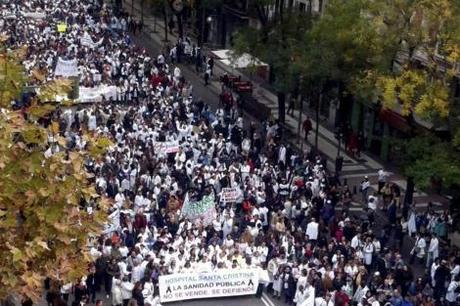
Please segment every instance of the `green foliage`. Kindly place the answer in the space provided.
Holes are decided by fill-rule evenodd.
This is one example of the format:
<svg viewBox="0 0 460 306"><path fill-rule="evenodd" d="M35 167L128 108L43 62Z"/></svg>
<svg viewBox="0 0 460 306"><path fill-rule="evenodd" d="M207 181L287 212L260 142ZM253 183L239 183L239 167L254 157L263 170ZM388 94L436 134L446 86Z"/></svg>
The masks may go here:
<svg viewBox="0 0 460 306"><path fill-rule="evenodd" d="M258 29L254 28L245 28L238 32L234 39L234 50L237 55L248 53L256 57L269 64L275 79L273 85L278 92L288 93L293 90L298 83L301 71L301 68L299 60L304 46L305 33L311 25L312 17L294 10L295 9L287 7L266 24ZM257 7L262 10L264 6L274 1L254 1L250 2L250 6ZM265 24L266 20L260 20L261 24Z"/></svg>
<svg viewBox="0 0 460 306"><path fill-rule="evenodd" d="M404 173L408 176L414 177L415 184L421 189L429 189L431 186L432 179L442 180L444 188L448 189L455 186L460 186L460 151L453 148L449 142L443 141L430 134L416 137L403 141L399 141L399 145L401 145L404 151L402 164Z"/></svg>
<svg viewBox="0 0 460 306"><path fill-rule="evenodd" d="M10 107L11 101L20 94L25 80L23 73L23 67L19 63L20 58L22 58L21 49L15 52L6 50L0 51L0 107L6 108Z"/></svg>
<svg viewBox="0 0 460 306"><path fill-rule="evenodd" d="M269 63L275 74L275 89L287 93L299 82L304 93L311 94L316 93L328 83L340 84L360 102L382 102L384 107L401 109L404 115L416 114L423 119L433 122L435 126L448 125L452 136L452 141L444 141L434 138L428 141L426 137L417 137L402 144L407 154L404 165L405 173L415 177L418 187L427 187L432 177L440 179L449 187L458 183L460 162L460 124L458 120L458 106L453 101L451 86L457 78L460 56L460 2L447 0L387 0L383 1L361 0L330 0L321 18L297 13L285 7L285 1L253 0L248 3L257 13L262 28L241 30L234 41L237 53L250 53ZM272 18L267 18L269 5L274 11ZM424 65L417 64L414 58L418 58Z"/></svg>

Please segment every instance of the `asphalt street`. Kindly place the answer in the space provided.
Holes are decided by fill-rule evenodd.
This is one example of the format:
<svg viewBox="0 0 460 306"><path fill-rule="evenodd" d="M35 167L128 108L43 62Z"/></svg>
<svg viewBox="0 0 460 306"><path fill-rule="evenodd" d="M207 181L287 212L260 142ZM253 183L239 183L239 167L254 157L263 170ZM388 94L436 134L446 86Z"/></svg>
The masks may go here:
<svg viewBox="0 0 460 306"><path fill-rule="evenodd" d="M214 75L212 80L214 84L205 86L202 74L197 74L194 65L186 64L179 64L177 65L181 70L183 75L193 86L193 93L196 98L200 98L214 110L219 107L219 98L220 90L219 85L216 81L219 76L219 71ZM286 305L282 300L272 299L264 292L264 297L260 299L253 297L238 297L203 300L197 300L185 301L174 303L167 303L167 305L175 306L177 305L192 306L205 305L220 306L249 305L282 306ZM138 46L145 48L151 55L156 57L164 48L166 44L172 45L175 44L174 38L166 43L159 40L158 37L152 38L150 34L145 32L131 37L134 43ZM387 221L386 213L378 210L375 215L375 225L373 228L374 233L379 236ZM408 263L409 253L413 246L414 242L412 238L406 236L402 247L401 252ZM424 266L417 263L410 265L415 276L422 276L425 272ZM365 213L362 211L352 211L350 217L360 220ZM362 177L352 179L348 179L349 186L359 186ZM244 112L244 120L246 124L251 121L258 122L251 114ZM361 197L359 193L354 196L357 203ZM386 247L392 247L392 239L391 238Z"/></svg>
<svg viewBox="0 0 460 306"><path fill-rule="evenodd" d="M253 296L249 296L245 297L234 297L222 298L204 299L184 301L167 303L162 305L169 306L241 306L245 305L258 306L271 306L273 305L264 303L265 299L260 299Z"/></svg>
<svg viewBox="0 0 460 306"><path fill-rule="evenodd" d="M281 300L274 300L265 293L262 298L257 298L254 296L249 296L222 298L193 300L176 302L172 302L163 304L169 306L238 306L242 305L259 306L285 306L286 304ZM200 98L214 110L219 107L219 98L220 90L214 85L205 86L203 77L195 72L193 65L180 64L176 65L180 68L185 79L193 85L193 93L196 98ZM152 57L158 55L163 49L164 46L144 33L142 35L132 36L130 37L136 45L145 48ZM258 121L245 112L243 116L245 123L249 123L251 121L257 122ZM219 77L214 74L213 79L215 80ZM170 44L175 43L171 39Z"/></svg>
<svg viewBox="0 0 460 306"><path fill-rule="evenodd" d="M194 96L201 99L215 110L219 105L219 98L220 90L216 88L216 84L205 86L204 83L203 77L195 72L193 65L179 64L177 65L181 70L183 75L193 86ZM151 38L146 32L132 37L132 39L136 45L144 47L149 52L151 56L157 56L165 46L160 44L158 40ZM376 221L375 225L373 229L375 234L380 235L380 233L387 221L386 213L378 210L375 217ZM409 253L413 246L413 239L406 237L401 251L405 258L409 258ZM411 267L416 277L424 274L424 267L418 264L414 264ZM357 177L352 179L348 179L349 186L359 186L362 177ZM244 111L244 120L246 124L251 121L259 122L249 114ZM362 211L352 211L351 216L360 219L363 214L366 214ZM355 196L355 201L358 202L361 197L359 192ZM219 75L214 75L213 78L217 79ZM169 44L175 43L172 39ZM392 241L389 241L390 245Z"/></svg>

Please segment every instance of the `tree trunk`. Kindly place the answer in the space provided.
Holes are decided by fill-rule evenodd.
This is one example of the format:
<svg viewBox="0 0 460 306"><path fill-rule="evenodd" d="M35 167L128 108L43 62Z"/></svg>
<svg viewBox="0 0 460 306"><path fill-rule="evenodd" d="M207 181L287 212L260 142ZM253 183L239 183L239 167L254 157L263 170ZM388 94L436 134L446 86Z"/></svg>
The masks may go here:
<svg viewBox="0 0 460 306"><path fill-rule="evenodd" d="M200 33L199 38L200 36L199 43L201 48L205 41L204 37L205 33L206 11L204 5L202 4L201 12L201 16L200 21L201 19L200 29Z"/></svg>
<svg viewBox="0 0 460 306"><path fill-rule="evenodd" d="M156 11L153 16L154 18L153 33L157 33L157 18Z"/></svg>
<svg viewBox="0 0 460 306"><path fill-rule="evenodd" d="M408 220L409 213L409 209L413 201L413 195L415 187L414 181L413 177L407 177L407 179L406 190L403 204L402 215L405 219L406 220Z"/></svg>
<svg viewBox="0 0 460 306"><path fill-rule="evenodd" d="M312 14L312 0L309 0L308 7L308 12L307 10L308 16L310 16L311 18Z"/></svg>
<svg viewBox="0 0 460 306"><path fill-rule="evenodd" d="M225 48L226 44L226 34L227 36L226 29L226 24L227 20L226 20L224 12L223 14L223 9L221 7L220 12L220 18L219 18L221 25L220 31L221 29L221 37L220 37L222 48Z"/></svg>
<svg viewBox="0 0 460 306"><path fill-rule="evenodd" d="M279 9L280 3L279 5L280 0L276 0L275 2L275 6L274 17L273 16L274 20L277 20L279 16Z"/></svg>
<svg viewBox="0 0 460 306"><path fill-rule="evenodd" d="M280 22L283 22L284 8L285 5L284 0L280 0L280 4L279 11Z"/></svg>
<svg viewBox="0 0 460 306"><path fill-rule="evenodd" d="M134 15L134 0L132 0L131 3L131 15Z"/></svg>
<svg viewBox="0 0 460 306"><path fill-rule="evenodd" d="M176 15L178 23L178 30L179 38L183 38L183 27L182 12L177 14Z"/></svg>
<svg viewBox="0 0 460 306"><path fill-rule="evenodd" d="M140 2L141 8L140 6L141 12L141 22L143 25L144 21L144 0L141 0Z"/></svg>
<svg viewBox="0 0 460 306"><path fill-rule="evenodd" d="M284 124L285 122L285 110L286 94L282 92L278 91L277 93L278 103L278 119L280 123Z"/></svg>
<svg viewBox="0 0 460 306"><path fill-rule="evenodd" d="M168 42L168 21L167 10L165 6L163 6L162 11L163 9L164 24L165 38L165 42Z"/></svg>
<svg viewBox="0 0 460 306"><path fill-rule="evenodd" d="M298 141L301 145L301 153L303 150L303 142L304 144L302 133L302 122L303 102L303 98L300 94L298 98L298 99L300 103L299 108L298 124L297 131L298 137Z"/></svg>
<svg viewBox="0 0 460 306"><path fill-rule="evenodd" d="M320 91L316 106L316 117L315 138L315 151L318 152L318 146L319 128L319 124L320 120L319 116L320 112L320 108L322 101L322 87Z"/></svg>
<svg viewBox="0 0 460 306"><path fill-rule="evenodd" d="M414 181L413 177L408 177L407 180L406 191L404 199L404 205L411 205L413 201L413 195L415 187Z"/></svg>

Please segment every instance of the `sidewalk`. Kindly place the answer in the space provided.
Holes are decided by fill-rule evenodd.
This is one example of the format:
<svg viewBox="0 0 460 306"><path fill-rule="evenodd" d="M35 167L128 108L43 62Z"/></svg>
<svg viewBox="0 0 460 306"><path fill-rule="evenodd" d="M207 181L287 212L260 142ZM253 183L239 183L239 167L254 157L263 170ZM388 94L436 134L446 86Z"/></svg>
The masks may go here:
<svg viewBox="0 0 460 306"><path fill-rule="evenodd" d="M362 153L359 160L345 154L344 151L344 161L340 178L343 182L345 178L352 191L354 189L359 190L359 185L364 176L367 175L372 183L372 187L377 191L377 174L378 170L386 167L367 154ZM319 128L318 143L318 150L328 158L328 168L333 170L335 166L334 162L337 154L338 142L333 132L320 124ZM414 200L416 209L421 212L426 210L429 202L433 202L436 212L443 212L448 206L448 199L442 196L416 191L414 194ZM156 32L153 31L154 27L154 17L148 13L148 9L144 8L144 25L143 34L148 36L160 45L164 45L164 25L160 17L156 19ZM209 90L218 95L220 92L221 85L217 76L227 73L239 76L246 81L251 79L239 71L216 60L215 63L214 77L208 86ZM255 85L253 96L260 102L266 105L271 111L271 115L274 119L278 117L278 104L276 95L263 87ZM292 115L285 114L285 125L292 137L291 141L294 145L299 146L298 139L298 134L299 110L294 110ZM404 197L407 183L404 177L397 173L391 173L388 180L398 185L401 190L402 197ZM314 141L314 132L309 135L309 142L305 142L302 134L300 138L303 141L304 149L309 149ZM138 1L134 1L134 15L140 20L140 5ZM362 204L355 202L349 210L357 212L362 211ZM178 38L176 33L168 33L169 43L174 44ZM124 0L123 5L126 11L131 12L131 1ZM460 246L460 239L452 239L453 244ZM316 122L310 118L314 127L316 126ZM303 113L301 121L306 117ZM210 51L205 48L204 51Z"/></svg>

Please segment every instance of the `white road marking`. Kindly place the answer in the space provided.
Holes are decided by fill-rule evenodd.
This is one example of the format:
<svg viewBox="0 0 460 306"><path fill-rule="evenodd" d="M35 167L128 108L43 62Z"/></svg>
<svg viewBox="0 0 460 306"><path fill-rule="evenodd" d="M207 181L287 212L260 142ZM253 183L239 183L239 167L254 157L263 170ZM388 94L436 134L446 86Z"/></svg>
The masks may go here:
<svg viewBox="0 0 460 306"><path fill-rule="evenodd" d="M264 292L262 295L262 299L267 306L268 303L268 306L275 306L274 302L272 302L272 301L268 295Z"/></svg>
<svg viewBox="0 0 460 306"><path fill-rule="evenodd" d="M271 306L268 302L264 297L261 297L261 301L263 302L265 306Z"/></svg>

